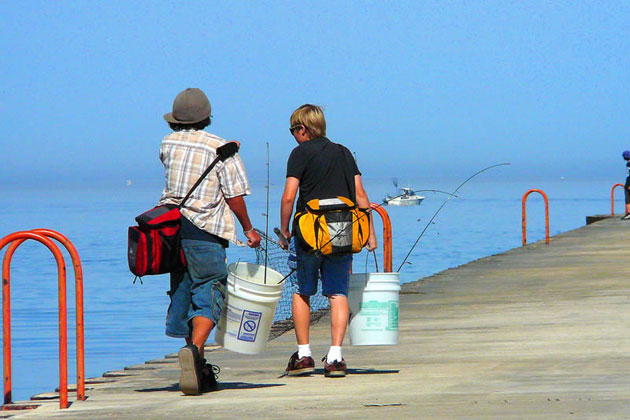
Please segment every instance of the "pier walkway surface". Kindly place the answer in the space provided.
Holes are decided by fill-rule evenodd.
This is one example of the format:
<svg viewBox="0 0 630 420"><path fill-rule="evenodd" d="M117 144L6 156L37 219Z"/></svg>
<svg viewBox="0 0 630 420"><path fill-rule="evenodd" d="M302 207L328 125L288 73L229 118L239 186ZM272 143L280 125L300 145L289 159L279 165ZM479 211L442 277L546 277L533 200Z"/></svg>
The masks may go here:
<svg viewBox="0 0 630 420"><path fill-rule="evenodd" d="M324 378L320 359L328 349L329 317L324 317L312 329L311 344L316 361L317 374L307 377L280 377L296 344L292 330L270 342L264 354L249 356L218 349L207 354L210 360L221 367L219 391L186 398L178 390L179 369L175 354L108 375L127 374L105 383L89 385L87 401L73 403L68 410L58 410L58 400L27 412L2 412L24 418L127 419L426 419L626 419L630 417L630 223L611 218L553 237L549 246L539 242L453 268L403 287L400 310L400 344L396 346L364 347L343 347L349 370L347 378Z"/></svg>

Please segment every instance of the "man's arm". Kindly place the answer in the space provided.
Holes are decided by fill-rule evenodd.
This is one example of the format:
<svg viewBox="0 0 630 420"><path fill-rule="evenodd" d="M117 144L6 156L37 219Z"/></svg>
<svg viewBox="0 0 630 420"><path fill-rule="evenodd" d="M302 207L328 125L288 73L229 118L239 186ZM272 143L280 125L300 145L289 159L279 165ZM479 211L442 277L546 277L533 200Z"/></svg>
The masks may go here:
<svg viewBox="0 0 630 420"><path fill-rule="evenodd" d="M357 203L360 208L370 208L370 202L366 192L362 184L361 175L355 175L355 190ZM375 233L373 221L373 217L370 217L370 234L367 245L368 252L376 249L378 245L377 240Z"/></svg>
<svg viewBox="0 0 630 420"><path fill-rule="evenodd" d="M231 210L236 216L243 229L244 233L247 238L247 243L249 247L254 248L258 247L260 245L261 237L253 228L248 215L246 205L243 196L236 196L238 197L226 198L226 202Z"/></svg>
<svg viewBox="0 0 630 420"><path fill-rule="evenodd" d="M293 209L294 202L296 197L300 182L298 178L292 177L287 177L286 179L285 188L281 200L281 223L280 228L282 233L288 240L291 236L289 226Z"/></svg>

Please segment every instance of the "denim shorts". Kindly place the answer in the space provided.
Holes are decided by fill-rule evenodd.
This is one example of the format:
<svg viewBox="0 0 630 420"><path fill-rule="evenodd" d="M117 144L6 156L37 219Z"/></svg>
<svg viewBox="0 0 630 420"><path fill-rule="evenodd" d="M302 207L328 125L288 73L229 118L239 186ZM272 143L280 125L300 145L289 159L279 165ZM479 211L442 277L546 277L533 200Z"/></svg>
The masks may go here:
<svg viewBox="0 0 630 420"><path fill-rule="evenodd" d="M182 239L182 246L187 263L187 270L179 273L171 273L171 286L169 294L171 301L167 314L166 323L166 335L179 338L191 337L192 329L191 321L193 317L201 316L212 320L216 325L219 321L224 304L226 290L227 270L225 249L220 244L202 240Z"/></svg>
<svg viewBox="0 0 630 420"><path fill-rule="evenodd" d="M352 254L328 255L312 254L302 247L299 240L296 241L297 270L298 288L297 293L301 295L313 296L317 293L318 279L321 273L322 287L322 295L327 296L342 295L347 296L348 294L350 272L352 264Z"/></svg>

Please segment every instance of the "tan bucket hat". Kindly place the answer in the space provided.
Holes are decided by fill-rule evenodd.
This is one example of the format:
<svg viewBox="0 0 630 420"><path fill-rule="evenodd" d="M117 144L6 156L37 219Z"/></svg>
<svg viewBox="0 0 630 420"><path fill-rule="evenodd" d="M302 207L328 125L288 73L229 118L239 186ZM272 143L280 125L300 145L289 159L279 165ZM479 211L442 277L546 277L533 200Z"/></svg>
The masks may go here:
<svg viewBox="0 0 630 420"><path fill-rule="evenodd" d="M172 111L162 116L168 123L183 124L194 124L202 121L209 117L211 113L211 105L205 93L200 88L188 88L178 94L173 102Z"/></svg>

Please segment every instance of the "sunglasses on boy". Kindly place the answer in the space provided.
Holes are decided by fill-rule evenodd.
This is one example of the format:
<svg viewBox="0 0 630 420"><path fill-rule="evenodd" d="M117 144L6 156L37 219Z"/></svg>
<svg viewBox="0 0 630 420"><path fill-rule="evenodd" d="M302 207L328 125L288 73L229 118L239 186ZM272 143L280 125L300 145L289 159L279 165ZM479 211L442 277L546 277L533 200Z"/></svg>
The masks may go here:
<svg viewBox="0 0 630 420"><path fill-rule="evenodd" d="M301 129L301 128L305 127L304 125L300 124L292 126L289 129L290 133L293 134L295 130Z"/></svg>

